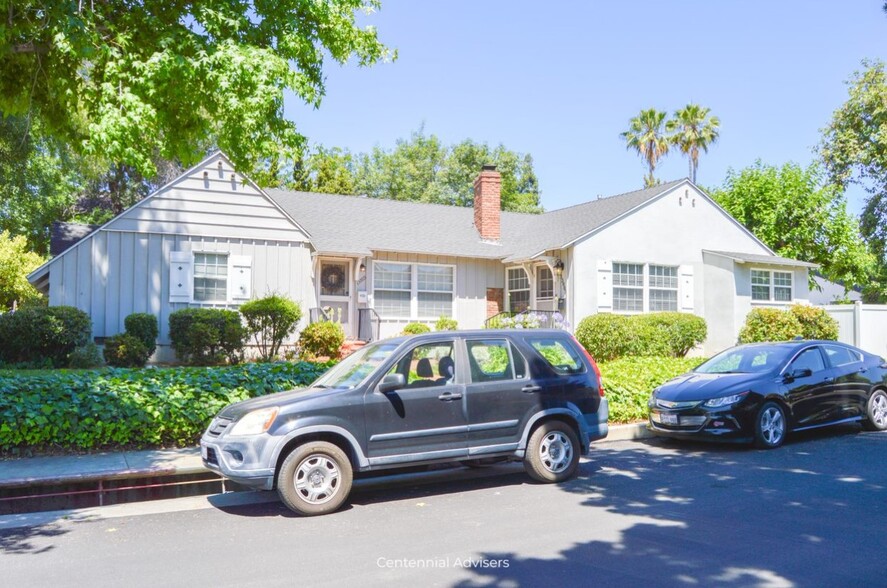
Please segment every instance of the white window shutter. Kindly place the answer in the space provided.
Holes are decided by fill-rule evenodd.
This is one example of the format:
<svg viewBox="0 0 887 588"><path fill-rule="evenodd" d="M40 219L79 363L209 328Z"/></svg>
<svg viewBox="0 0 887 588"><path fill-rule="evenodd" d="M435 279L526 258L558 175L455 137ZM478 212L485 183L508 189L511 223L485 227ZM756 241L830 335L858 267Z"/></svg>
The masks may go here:
<svg viewBox="0 0 887 588"><path fill-rule="evenodd" d="M182 302L186 303L191 302L193 290L193 273L192 268L193 260L191 251L170 251L169 298L169 302Z"/></svg>
<svg viewBox="0 0 887 588"><path fill-rule="evenodd" d="M251 296L251 258L248 256L231 255L229 258L229 285L230 299L235 300L248 300Z"/></svg>
<svg viewBox="0 0 887 588"><path fill-rule="evenodd" d="M612 261L599 260L597 263L597 308L598 312L611 312L613 307L612 288Z"/></svg>
<svg viewBox="0 0 887 588"><path fill-rule="evenodd" d="M694 298L694 267L691 265L681 265L679 268L679 293L680 299L679 310L683 312L693 312L695 307Z"/></svg>

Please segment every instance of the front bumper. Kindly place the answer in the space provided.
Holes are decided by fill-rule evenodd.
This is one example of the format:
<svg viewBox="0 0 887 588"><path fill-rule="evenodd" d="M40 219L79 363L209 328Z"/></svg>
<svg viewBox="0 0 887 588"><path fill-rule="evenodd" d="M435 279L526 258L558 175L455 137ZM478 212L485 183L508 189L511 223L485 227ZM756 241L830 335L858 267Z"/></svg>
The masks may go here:
<svg viewBox="0 0 887 588"><path fill-rule="evenodd" d="M274 449L276 444L269 435L258 435L254 437L225 439L205 433L200 442L203 465L208 469L236 483L252 488L266 490L273 490L275 479L275 467L266 465L274 463L273 458Z"/></svg>
<svg viewBox="0 0 887 588"><path fill-rule="evenodd" d="M750 442L754 439L753 424L754 408L750 406L734 406L724 409L710 410L703 407L675 410L668 410L657 407L651 407L646 428L656 436L675 438L693 438L716 441L737 442Z"/></svg>

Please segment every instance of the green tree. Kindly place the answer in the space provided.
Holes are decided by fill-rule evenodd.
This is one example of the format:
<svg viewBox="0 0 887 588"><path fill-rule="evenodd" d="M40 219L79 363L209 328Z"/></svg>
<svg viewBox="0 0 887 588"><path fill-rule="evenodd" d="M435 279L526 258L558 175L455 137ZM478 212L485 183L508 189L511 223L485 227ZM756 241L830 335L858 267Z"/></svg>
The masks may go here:
<svg viewBox="0 0 887 588"><path fill-rule="evenodd" d="M292 189L341 194L365 194L370 197L472 207L474 197L473 182L484 164L495 164L502 175L501 196L503 210L533 213L541 212L539 186L531 155L511 151L501 144L495 147L467 139L450 146L444 144L437 136L426 134L422 126L408 139L399 139L391 150L377 146L367 153L353 154L346 150L318 146L306 157L295 160L280 174L278 183Z"/></svg>
<svg viewBox="0 0 887 588"><path fill-rule="evenodd" d="M33 288L27 280L26 276L44 262L44 258L28 250L26 239L22 236L12 236L6 231L0 231L0 311L10 309L14 302L20 303L35 300L41 297L39 292Z"/></svg>
<svg viewBox="0 0 887 588"><path fill-rule="evenodd" d="M669 152L669 140L665 133L665 129L667 113L651 108L640 112L638 116L632 118L629 122L629 130L624 132L619 135L625 140L627 149L634 150L645 160L648 167L648 174L644 179L645 188L658 184L654 174L655 168L659 160Z"/></svg>
<svg viewBox="0 0 887 588"><path fill-rule="evenodd" d="M718 117L710 116L710 109L699 105L690 103L683 108L675 111L673 118L666 123L666 129L671 134L668 140L689 158L689 177L695 184L700 149L707 153L710 146L718 140L720 123Z"/></svg>
<svg viewBox="0 0 887 588"><path fill-rule="evenodd" d="M109 163L104 167L126 166L147 179L156 175L156 158L192 163L202 155L202 148L213 143L226 151L247 174L263 168L277 155L292 159L304 142L294 123L283 118L284 93L289 91L310 105L318 106L325 91L323 65L327 58L343 64L353 56L364 67L395 56L379 42L375 28L357 26L356 13L379 9L379 0L347 0L256 2L233 0L203 0L199 2L161 2L113 0L98 2L49 2L38 0L16 0L3 3L4 26L0 27L0 112L40 118L49 134L72 145L75 151Z"/></svg>
<svg viewBox="0 0 887 588"><path fill-rule="evenodd" d="M833 185L825 183L820 167L814 164L805 169L795 163L786 163L781 168L759 162L738 172L730 169L723 185L710 192L713 198L740 222L779 255L819 264L823 275L830 280L844 284L845 290L857 285L867 284L874 267L874 258L868 251L860 235L858 219L848 212L843 193Z"/></svg>
<svg viewBox="0 0 887 588"><path fill-rule="evenodd" d="M855 72L848 82L849 96L846 102L835 112L829 125L822 130L822 139L819 149L830 179L838 185L856 184L862 186L868 193L861 219L861 231L871 251L878 259L879 273L876 283L869 288L868 299L887 299L887 129L887 74L884 63L880 61L863 61L864 70Z"/></svg>

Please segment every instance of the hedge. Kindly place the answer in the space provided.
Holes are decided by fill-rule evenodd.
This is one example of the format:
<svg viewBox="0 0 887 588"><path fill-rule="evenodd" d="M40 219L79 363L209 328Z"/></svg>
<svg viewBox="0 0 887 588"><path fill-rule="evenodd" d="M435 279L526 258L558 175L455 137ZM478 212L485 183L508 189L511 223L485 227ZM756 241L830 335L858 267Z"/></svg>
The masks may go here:
<svg viewBox="0 0 887 588"><path fill-rule="evenodd" d="M172 312L169 317L169 322L171 345L180 361L196 365L208 365L222 363L226 360L232 364L240 361L248 333L242 323L240 312L233 310L210 308L187 308Z"/></svg>
<svg viewBox="0 0 887 588"><path fill-rule="evenodd" d="M747 315L745 323L739 334L739 343L746 343L770 341L786 341L798 337L809 339L837 340L839 334L837 321L826 312L823 308L809 305L794 304L787 309L765 307L752 309Z"/></svg>
<svg viewBox="0 0 887 588"><path fill-rule="evenodd" d="M17 364L28 364L35 366L50 365L54 367L64 367L68 365L70 354L78 347L86 345L90 340L92 327L90 317L84 312L71 306L56 306L52 307L31 307L0 315L0 363L12 365Z"/></svg>
<svg viewBox="0 0 887 588"><path fill-rule="evenodd" d="M683 357L691 349L706 339L707 327L704 318L692 314L672 312L658 312L631 316L608 313L599 313L586 317L580 322L576 331L576 338L596 360L605 361L628 356L664 356Z"/></svg>
<svg viewBox="0 0 887 588"><path fill-rule="evenodd" d="M643 357L628 357L615 360L598 362L610 411L609 418L610 423L626 423L646 419L648 414L647 402L654 388L668 380L689 371L703 362L705 358Z"/></svg>
<svg viewBox="0 0 887 588"><path fill-rule="evenodd" d="M51 372L28 376L17 375L13 372L0 373L0 453L20 453L24 449L40 451L59 450L75 451L105 448L183 446L194 445L217 412L230 403L308 384L325 371L330 364L298 363L265 363L211 368L109 369L80 372Z"/></svg>

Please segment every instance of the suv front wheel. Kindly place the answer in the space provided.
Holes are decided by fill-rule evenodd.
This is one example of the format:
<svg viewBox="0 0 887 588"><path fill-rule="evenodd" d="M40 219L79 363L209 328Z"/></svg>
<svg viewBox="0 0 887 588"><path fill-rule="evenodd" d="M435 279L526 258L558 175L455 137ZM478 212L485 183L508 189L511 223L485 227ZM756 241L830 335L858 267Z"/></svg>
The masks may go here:
<svg viewBox="0 0 887 588"><path fill-rule="evenodd" d="M538 481L548 483L557 483L568 479L574 475L578 467L580 452L579 442L575 431L567 424L561 421L551 420L543 423L534 431L529 440L524 460L524 465L527 472L532 478Z"/></svg>
<svg viewBox="0 0 887 588"><path fill-rule="evenodd" d="M277 481L278 495L287 507L300 515L307 516L326 514L337 510L349 495L353 476L352 467L347 455L336 445L322 441L310 441L297 447L287 456L280 469Z"/></svg>

